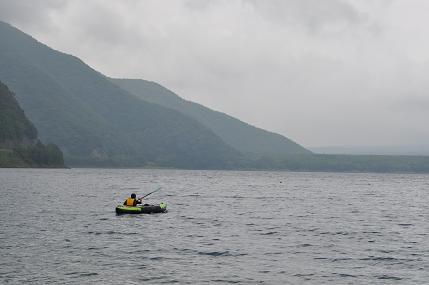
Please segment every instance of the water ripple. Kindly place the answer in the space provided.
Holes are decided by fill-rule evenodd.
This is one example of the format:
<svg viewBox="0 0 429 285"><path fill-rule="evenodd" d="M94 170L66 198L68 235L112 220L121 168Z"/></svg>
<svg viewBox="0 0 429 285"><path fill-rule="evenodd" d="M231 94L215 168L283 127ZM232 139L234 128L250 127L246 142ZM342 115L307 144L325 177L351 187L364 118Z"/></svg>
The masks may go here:
<svg viewBox="0 0 429 285"><path fill-rule="evenodd" d="M129 169L80 169L62 170L0 169L0 224L0 284L216 284L395 284L427 284L429 263L429 206L429 175L394 174L255 172L190 171ZM148 197L148 202L167 202L170 212L162 215L115 216L114 206L132 192L147 193L160 185L164 189Z"/></svg>

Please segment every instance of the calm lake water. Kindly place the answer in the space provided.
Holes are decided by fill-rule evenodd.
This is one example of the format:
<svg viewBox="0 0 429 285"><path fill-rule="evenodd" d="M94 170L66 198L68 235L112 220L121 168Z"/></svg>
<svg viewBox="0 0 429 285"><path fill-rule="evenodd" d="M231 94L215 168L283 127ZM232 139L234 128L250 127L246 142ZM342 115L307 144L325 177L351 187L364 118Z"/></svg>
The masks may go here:
<svg viewBox="0 0 429 285"><path fill-rule="evenodd" d="M267 284L429 284L429 175L262 172L187 171L173 170L128 170L78 169L64 170L0 169L0 284L160 284L165 283L194 284L215 283ZM165 214L116 216L114 208L132 192L143 194L153 190L162 185L163 190L150 196L147 202L166 202L170 211Z"/></svg>

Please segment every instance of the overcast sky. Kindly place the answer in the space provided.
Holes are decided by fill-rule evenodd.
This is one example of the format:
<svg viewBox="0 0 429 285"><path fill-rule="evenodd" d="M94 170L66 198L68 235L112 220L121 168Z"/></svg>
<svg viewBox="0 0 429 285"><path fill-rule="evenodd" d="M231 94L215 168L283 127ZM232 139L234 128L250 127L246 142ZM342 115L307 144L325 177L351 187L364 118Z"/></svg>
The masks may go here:
<svg viewBox="0 0 429 285"><path fill-rule="evenodd" d="M254 125L283 134L306 146L355 145L420 145L429 143L429 1L425 0L208 0L99 0L41 1L0 0L0 19L10 23L55 49L78 56L92 67L108 76L124 78L141 78L161 83L184 98L201 103L211 108L225 112Z"/></svg>

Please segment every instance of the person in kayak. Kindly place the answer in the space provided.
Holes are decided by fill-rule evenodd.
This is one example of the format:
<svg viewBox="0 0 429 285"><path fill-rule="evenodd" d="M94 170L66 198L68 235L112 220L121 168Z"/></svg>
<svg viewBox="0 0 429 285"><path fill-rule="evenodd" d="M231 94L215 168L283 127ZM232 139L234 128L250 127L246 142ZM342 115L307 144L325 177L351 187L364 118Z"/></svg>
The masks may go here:
<svg viewBox="0 0 429 285"><path fill-rule="evenodd" d="M138 204L142 204L142 198L138 199L136 198L136 194L134 193L132 193L130 197L126 199L123 205L128 206L134 206L134 207Z"/></svg>

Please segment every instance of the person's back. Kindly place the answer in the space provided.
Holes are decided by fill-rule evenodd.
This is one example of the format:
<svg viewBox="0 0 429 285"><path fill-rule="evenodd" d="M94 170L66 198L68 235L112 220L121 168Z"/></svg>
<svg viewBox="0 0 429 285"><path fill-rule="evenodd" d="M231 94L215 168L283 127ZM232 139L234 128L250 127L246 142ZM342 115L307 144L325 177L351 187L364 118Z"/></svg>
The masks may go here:
<svg viewBox="0 0 429 285"><path fill-rule="evenodd" d="M130 198L127 198L124 203L123 205L128 206L136 206L138 204L142 204L141 199L136 199L136 194L132 193L134 194L131 194Z"/></svg>

